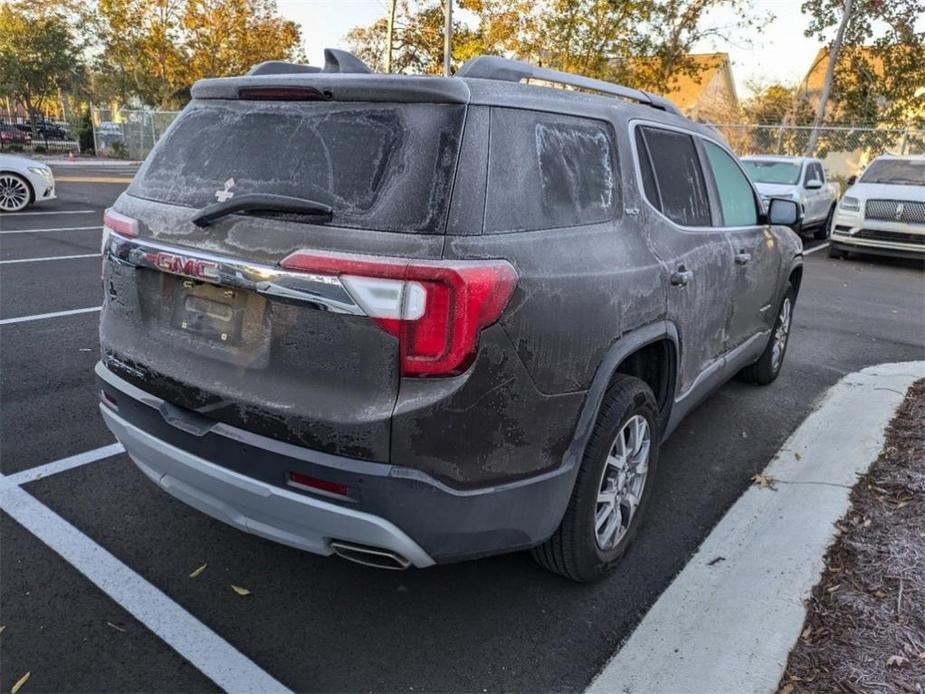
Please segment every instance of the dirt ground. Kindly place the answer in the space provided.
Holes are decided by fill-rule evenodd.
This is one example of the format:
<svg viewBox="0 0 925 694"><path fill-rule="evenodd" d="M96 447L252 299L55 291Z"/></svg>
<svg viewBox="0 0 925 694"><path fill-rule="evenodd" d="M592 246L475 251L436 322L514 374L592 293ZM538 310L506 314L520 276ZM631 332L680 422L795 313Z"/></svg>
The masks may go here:
<svg viewBox="0 0 925 694"><path fill-rule="evenodd" d="M852 508L838 524L840 535L825 557L825 572L807 604L807 616L801 636L791 653L778 694L794 694L801 692L925 692L925 379L913 384L887 431L884 449L867 474L861 477L851 494Z"/></svg>

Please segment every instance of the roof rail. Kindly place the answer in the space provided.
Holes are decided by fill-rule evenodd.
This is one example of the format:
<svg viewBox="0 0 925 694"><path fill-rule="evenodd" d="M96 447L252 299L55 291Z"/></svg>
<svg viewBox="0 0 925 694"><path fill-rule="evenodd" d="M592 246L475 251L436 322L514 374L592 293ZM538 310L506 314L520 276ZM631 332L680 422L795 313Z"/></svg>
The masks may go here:
<svg viewBox="0 0 925 694"><path fill-rule="evenodd" d="M324 67L320 68L316 66L280 61L266 61L253 66L247 74L251 76L256 75L285 74L312 73L371 73L369 67L358 58L349 52L338 49L326 48L324 52Z"/></svg>
<svg viewBox="0 0 925 694"><path fill-rule="evenodd" d="M535 66L527 63L497 56L483 55L469 60L455 73L455 77L476 78L515 82L519 82L526 79L540 80L594 91L630 100L669 112L683 117L683 113L668 99L632 88L600 80Z"/></svg>

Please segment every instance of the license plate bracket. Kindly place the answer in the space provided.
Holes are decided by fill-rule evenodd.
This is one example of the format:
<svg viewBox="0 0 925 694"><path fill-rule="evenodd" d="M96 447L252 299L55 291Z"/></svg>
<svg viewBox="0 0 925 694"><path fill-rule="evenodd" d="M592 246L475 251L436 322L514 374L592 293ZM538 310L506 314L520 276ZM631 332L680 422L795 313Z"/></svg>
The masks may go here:
<svg viewBox="0 0 925 694"><path fill-rule="evenodd" d="M225 344L236 345L241 341L243 320L246 308L247 298L243 291L190 280L181 280L174 295L174 304L171 323L174 328Z"/></svg>

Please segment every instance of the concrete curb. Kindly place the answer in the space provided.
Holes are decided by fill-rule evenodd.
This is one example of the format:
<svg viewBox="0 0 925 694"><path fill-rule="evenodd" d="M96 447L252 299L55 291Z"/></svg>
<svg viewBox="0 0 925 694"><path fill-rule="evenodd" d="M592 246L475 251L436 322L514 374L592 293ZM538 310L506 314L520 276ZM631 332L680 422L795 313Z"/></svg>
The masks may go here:
<svg viewBox="0 0 925 694"><path fill-rule="evenodd" d="M833 524L847 512L851 487L881 452L885 430L911 383L925 376L925 361L873 366L846 376L828 391L817 408L790 437L763 473L776 481L775 489L750 487L717 525L688 564L658 600L622 648L591 683L589 692L766 692L775 690L805 618L804 604L823 569L823 555L837 533Z"/></svg>

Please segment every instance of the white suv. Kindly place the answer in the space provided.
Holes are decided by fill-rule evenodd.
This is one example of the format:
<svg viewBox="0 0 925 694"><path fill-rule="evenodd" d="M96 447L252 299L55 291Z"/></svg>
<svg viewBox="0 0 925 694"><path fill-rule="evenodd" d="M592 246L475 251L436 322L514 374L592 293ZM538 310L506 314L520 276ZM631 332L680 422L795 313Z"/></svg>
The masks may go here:
<svg viewBox="0 0 925 694"><path fill-rule="evenodd" d="M925 156L899 156L885 155L875 159L856 182L848 181L851 185L842 198L835 215L829 250L830 257L842 257L848 251L917 258L925 258Z"/></svg>

